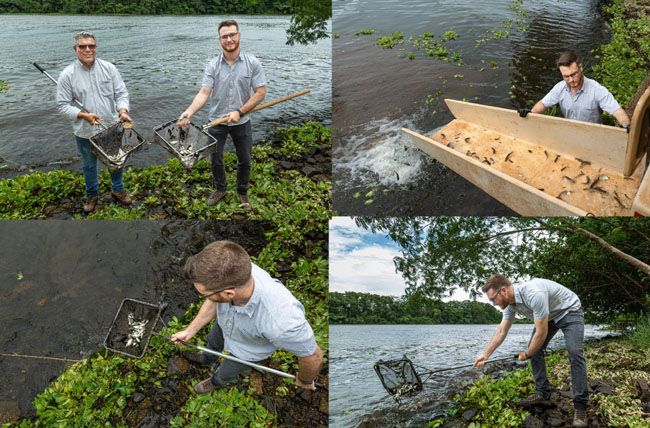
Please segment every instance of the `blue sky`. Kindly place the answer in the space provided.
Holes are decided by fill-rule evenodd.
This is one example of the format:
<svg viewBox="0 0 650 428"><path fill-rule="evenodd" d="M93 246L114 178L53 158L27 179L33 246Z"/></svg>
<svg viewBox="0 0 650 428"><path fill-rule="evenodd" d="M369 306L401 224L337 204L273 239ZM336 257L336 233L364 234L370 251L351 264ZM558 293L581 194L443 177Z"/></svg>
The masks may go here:
<svg viewBox="0 0 650 428"><path fill-rule="evenodd" d="M356 225L353 218L347 217L334 217L329 223L329 290L333 292L344 292L349 291L364 292L382 295L403 296L406 285L400 274L396 273L393 258L400 255L399 247L389 238L384 234L375 234ZM456 300L466 300L469 296L462 290L457 290L451 299ZM482 297L480 301L488 302L487 298Z"/></svg>

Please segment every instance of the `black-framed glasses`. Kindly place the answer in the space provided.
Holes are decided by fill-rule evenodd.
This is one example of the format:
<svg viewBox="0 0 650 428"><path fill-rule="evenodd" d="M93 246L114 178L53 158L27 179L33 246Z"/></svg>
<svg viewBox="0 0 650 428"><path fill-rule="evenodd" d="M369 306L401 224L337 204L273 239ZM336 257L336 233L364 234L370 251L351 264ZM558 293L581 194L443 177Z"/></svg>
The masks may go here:
<svg viewBox="0 0 650 428"><path fill-rule="evenodd" d="M200 293L197 289L196 292L200 295L205 298L209 298L209 297L219 293L223 291L225 290L220 290L212 292L208 294L206 294Z"/></svg>
<svg viewBox="0 0 650 428"><path fill-rule="evenodd" d="M502 287L496 292L492 298L488 297L489 301L493 304L494 304L494 301L499 294L505 287Z"/></svg>
<svg viewBox="0 0 650 428"><path fill-rule="evenodd" d="M96 48L96 44L86 44L82 45L77 45L77 49L78 48L81 50L87 50L85 49L95 50Z"/></svg>
<svg viewBox="0 0 650 428"><path fill-rule="evenodd" d="M564 80L569 80L578 77L582 70L580 69L578 69L578 70L573 73L572 73L568 75L562 75L562 76Z"/></svg>
<svg viewBox="0 0 650 428"><path fill-rule="evenodd" d="M229 39L228 38L235 40L239 34L239 32L235 32L233 33L225 34L220 36L221 40L225 41Z"/></svg>

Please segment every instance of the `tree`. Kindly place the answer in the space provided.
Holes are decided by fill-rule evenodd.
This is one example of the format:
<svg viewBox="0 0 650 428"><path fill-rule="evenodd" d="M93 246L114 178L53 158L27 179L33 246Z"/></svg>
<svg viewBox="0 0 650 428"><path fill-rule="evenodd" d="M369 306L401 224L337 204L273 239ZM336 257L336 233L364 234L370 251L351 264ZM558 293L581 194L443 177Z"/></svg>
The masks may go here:
<svg viewBox="0 0 650 428"><path fill-rule="evenodd" d="M650 309L650 266L646 263L650 258L650 221L642 218L568 218L419 217L415 218L356 218L357 224L376 232L385 232L401 247L402 255L394 260L397 271L401 273L408 286L408 293L419 290L429 297L438 298L451 294L457 288L462 288L476 298L480 287L491 274L502 273L515 281L534 276L544 277L558 282L575 291L580 297L585 308L602 317L625 313L647 313Z"/></svg>
<svg viewBox="0 0 650 428"><path fill-rule="evenodd" d="M331 0L306 0L300 1L294 0L294 5L295 9L291 19L290 27L287 30L287 45L294 45L295 43L304 44L309 44L328 37L327 28L327 22L331 16L332 7Z"/></svg>

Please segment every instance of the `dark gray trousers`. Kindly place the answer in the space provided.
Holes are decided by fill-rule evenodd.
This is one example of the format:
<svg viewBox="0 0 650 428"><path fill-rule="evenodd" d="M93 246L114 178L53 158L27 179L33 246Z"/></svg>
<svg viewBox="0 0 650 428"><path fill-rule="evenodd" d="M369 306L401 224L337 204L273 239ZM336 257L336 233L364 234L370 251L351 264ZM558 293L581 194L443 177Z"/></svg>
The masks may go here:
<svg viewBox="0 0 650 428"><path fill-rule="evenodd" d="M551 393L551 388L546 375L546 365L544 356L544 352L549 342L560 329L563 332L569 360L571 367L571 372L574 407L579 410L586 410L588 399L586 365L583 353L584 327L584 315L582 310L570 312L557 322L549 320L547 337L542 347L532 356L531 361L532 370L535 380L535 384L538 394L545 398L549 398ZM533 329L533 336L536 330Z"/></svg>
<svg viewBox="0 0 650 428"><path fill-rule="evenodd" d="M235 381L239 375L250 369L250 367L227 359L224 359L215 372L212 377L212 383L216 386L224 386ZM224 342L223 331L216 321L208 335L208 348L219 352L223 352L224 346ZM216 363L219 357L213 354L203 353L205 361L209 364Z"/></svg>
<svg viewBox="0 0 650 428"><path fill-rule="evenodd" d="M238 162L237 165L237 179L236 186L238 194L247 195L251 169L252 131L250 120L244 124L232 126L220 125L210 127L208 131L217 141L216 148L216 152L211 155L211 164L214 181L216 189L222 191L226 191L227 187L227 182L224 161L224 149L226 141L228 135L231 135L236 152Z"/></svg>

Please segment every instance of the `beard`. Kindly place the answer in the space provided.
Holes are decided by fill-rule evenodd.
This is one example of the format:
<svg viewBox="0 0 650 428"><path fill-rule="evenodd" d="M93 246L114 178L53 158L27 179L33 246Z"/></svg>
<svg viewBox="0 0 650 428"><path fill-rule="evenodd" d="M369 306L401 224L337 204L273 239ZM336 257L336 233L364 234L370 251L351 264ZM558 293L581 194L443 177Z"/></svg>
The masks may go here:
<svg viewBox="0 0 650 428"><path fill-rule="evenodd" d="M239 41L234 42L233 40L233 42L231 45L227 45L222 43L222 47L225 52L232 52L236 51L239 47Z"/></svg>

